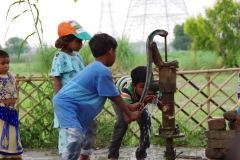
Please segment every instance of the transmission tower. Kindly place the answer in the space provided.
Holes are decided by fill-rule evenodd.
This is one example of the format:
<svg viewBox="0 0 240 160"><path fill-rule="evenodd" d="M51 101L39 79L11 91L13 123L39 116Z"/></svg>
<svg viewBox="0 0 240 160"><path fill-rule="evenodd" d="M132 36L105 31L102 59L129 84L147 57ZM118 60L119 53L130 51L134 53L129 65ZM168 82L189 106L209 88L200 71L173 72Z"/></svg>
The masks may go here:
<svg viewBox="0 0 240 160"><path fill-rule="evenodd" d="M127 16L125 23L124 30L124 34L129 36L129 38L133 41L144 41L144 43L147 39L147 36L153 31L157 29L162 29L168 31L168 40L172 41L174 36L173 35L173 30L175 25L177 24L181 24L185 21L188 16L188 14L184 0L131 0L130 3Z"/></svg>
<svg viewBox="0 0 240 160"><path fill-rule="evenodd" d="M103 33L107 33L110 34L110 35L115 37L116 35L116 30L113 19L112 15L113 15L112 9L112 5L110 1L111 0L102 0L101 5L100 22L99 21L98 31Z"/></svg>

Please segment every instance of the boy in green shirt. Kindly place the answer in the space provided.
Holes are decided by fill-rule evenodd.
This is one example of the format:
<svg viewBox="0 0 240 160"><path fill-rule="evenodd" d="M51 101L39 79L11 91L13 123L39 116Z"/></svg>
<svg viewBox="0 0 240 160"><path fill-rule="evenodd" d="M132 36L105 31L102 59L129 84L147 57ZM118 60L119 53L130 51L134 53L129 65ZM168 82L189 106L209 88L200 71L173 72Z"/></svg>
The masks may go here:
<svg viewBox="0 0 240 160"><path fill-rule="evenodd" d="M144 86L146 81L147 67L143 66L138 66L140 67L137 67L131 71L131 76L124 76L119 79L116 83L117 90L118 90L124 101L129 103L132 104L139 101L144 89ZM109 152L108 156L109 160L114 160L118 159L119 155L119 149L121 145L122 140L128 128L128 123L126 119L124 121L124 117L123 113L118 107L115 103L111 102L112 105L117 116L117 121L115 124L111 142L109 148ZM136 156L137 160L139 160L143 159L147 157L147 153L146 151L150 146L150 138L151 118L147 108L143 108L141 116L137 121L139 125L140 129L140 133L139 146L136 151ZM157 104L160 110L161 110L161 100L159 95L151 95L147 95L144 101L144 105L147 105L147 103L152 103L153 99L157 98L157 96L158 96L158 100Z"/></svg>

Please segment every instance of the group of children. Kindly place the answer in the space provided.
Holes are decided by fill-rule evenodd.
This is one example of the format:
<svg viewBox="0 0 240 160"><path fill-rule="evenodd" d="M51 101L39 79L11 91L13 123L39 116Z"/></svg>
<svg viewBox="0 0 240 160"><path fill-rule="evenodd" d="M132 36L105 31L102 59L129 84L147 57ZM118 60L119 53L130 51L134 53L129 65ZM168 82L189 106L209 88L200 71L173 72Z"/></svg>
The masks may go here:
<svg viewBox="0 0 240 160"><path fill-rule="evenodd" d="M149 112L144 106L151 102L158 97L157 105L161 111L161 98L158 94L154 95L147 95L143 104L138 102L143 92L146 79L147 69L145 66L139 66L133 69L130 76L125 76L119 79L114 84L111 70L107 67L111 67L114 63L116 58L117 41L107 33L97 33L93 37L84 30L82 26L75 21L67 21L59 24L58 29L58 33L59 37L55 43L55 47L60 49L53 59L51 74L54 78L54 88L56 94L53 99L54 113L54 127L59 129L59 136L58 147L61 160L88 160L92 152L92 148L97 134L98 123L94 118L100 113L103 108L107 98L110 99L117 117L113 132L112 139L109 146L108 157L109 160L114 160L118 159L120 146L124 136L128 128L129 123L136 120L140 128L140 135L139 146L136 151L136 156L137 160L143 159L147 157L147 150L150 145L150 138L151 118ZM17 95L14 77L8 72L9 68L9 55L0 49L0 145L0 159L9 158L21 159L21 155L23 151L18 130L18 118L16 109L14 105L17 99ZM89 40L89 45L92 53L96 60L85 67L82 57L77 52L81 49L84 40ZM240 100L240 75L239 73L238 97ZM131 121L126 121L125 115Z"/></svg>
<svg viewBox="0 0 240 160"><path fill-rule="evenodd" d="M59 24L58 29L59 38L55 41L55 47L60 49L54 57L52 64L51 74L54 78L54 88L56 94L53 99L54 113L54 127L59 129L58 149L62 160L88 160L91 153L95 138L96 138L98 125L94 118L100 113L103 108L107 98L110 99L117 116L117 123L115 124L113 138L109 150L109 159L118 159L121 142L126 131L128 123L123 119L123 113L132 121L137 120L140 126L141 133L140 146L136 152L138 160L146 157L146 150L149 146L149 143L151 122L149 114L146 109L141 111L144 105L138 102L144 87L146 76L146 67L140 66L133 70L130 77L124 80L120 79L118 81L119 86L116 90L116 85L113 81L111 70L108 68L114 64L116 57L117 42L114 38L107 34L103 33L96 34L92 37L75 21L67 21ZM8 158L20 159L23 151L18 130L18 117L16 109L14 105L17 99L17 90L14 77L8 72L10 59L8 54L1 50L0 53L0 92L1 96L0 103L0 126L1 130L0 135L0 159ZM85 67L82 57L77 52L81 49L84 40L90 40L89 45L95 60L94 62ZM145 103L156 97L156 95L147 96Z"/></svg>
<svg viewBox="0 0 240 160"><path fill-rule="evenodd" d="M110 67L114 64L116 56L117 43L115 39L107 34L103 33L97 34L92 37L75 21L68 21L60 24L58 28L59 39L57 40L62 42L63 36L75 35L75 39L69 42L65 42L65 46L62 45L58 47L65 57L62 61L58 52L53 60L52 75L54 79L56 94L53 99L53 103L54 109L57 119L56 123L59 122L57 126L59 129L59 144L65 150L59 150L62 160L74 160L78 159L83 160L89 158L94 140L95 140L97 131L97 123L93 124L95 118L101 111L108 97L111 100L123 114L123 112L132 120L138 120L141 114L141 109L144 105L136 101L134 103L128 103L124 102L117 89L113 81L112 73L108 67ZM73 70L78 66L72 67L74 61L67 63L67 57L72 56L74 52L80 50L81 47L77 47L78 43L71 42L74 41L90 40L89 45L92 53L96 60L83 69L77 69L82 71L80 72ZM74 71L77 75L69 77L66 85L59 85L63 79L63 77ZM68 142L62 145L61 141ZM65 31L63 35L61 31ZM69 69L61 69L64 67ZM140 107L140 111L136 109ZM83 64L82 60L79 62ZM115 157L108 157L111 159ZM63 133L66 136L62 136Z"/></svg>
<svg viewBox="0 0 240 160"><path fill-rule="evenodd" d="M150 144L150 134L151 120L147 109L141 110L143 106L152 101L158 95L147 95L144 105L138 102L144 89L144 85L146 80L147 68L143 66L140 66L131 71L131 76L121 78L114 84L111 71L106 67L111 67L115 61L116 55L117 43L115 39L107 34L102 33L94 35L92 39L90 35L75 21L70 21L59 24L58 31L59 38L56 42L56 47L61 49L54 58L51 75L54 76L54 82L56 95L53 99L54 110L56 115L55 118L55 127L59 127L59 152L64 160L78 159L80 155L80 160L88 159L97 133L97 124L94 119L97 114L101 112L107 98L109 98L117 116L117 121L114 127L112 139L110 145L108 158L112 160L119 158L119 150L123 138L128 127L128 123L124 119L123 112L132 120L137 120L140 127L141 134L139 147L136 152L136 159L143 159L147 157L146 151ZM92 53L96 60L84 69L82 58L73 51L79 51L82 45L82 41L90 39L89 44ZM161 102L158 103L160 108ZM67 37L72 37L71 39Z"/></svg>

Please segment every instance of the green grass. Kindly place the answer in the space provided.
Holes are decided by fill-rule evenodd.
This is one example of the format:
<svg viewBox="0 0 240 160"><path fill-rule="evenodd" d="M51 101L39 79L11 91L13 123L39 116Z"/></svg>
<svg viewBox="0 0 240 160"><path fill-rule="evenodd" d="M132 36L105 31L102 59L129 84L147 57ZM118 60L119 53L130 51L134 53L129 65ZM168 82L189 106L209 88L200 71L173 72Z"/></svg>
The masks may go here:
<svg viewBox="0 0 240 160"><path fill-rule="evenodd" d="M173 52L169 52L167 56L168 56L168 62L175 60L177 60L179 63L179 70L183 69L186 70L197 70L202 68L203 67L206 69L213 69L220 68L222 67L222 63L220 58L217 54L212 52L208 52L198 51L196 54L196 59L195 57L191 51L175 51ZM147 65L146 58L146 54L137 54L133 55L135 56L133 63L134 63L134 67L133 68L139 65ZM164 62L165 60L165 58L164 53L160 53L160 54L162 58Z"/></svg>
<svg viewBox="0 0 240 160"><path fill-rule="evenodd" d="M193 57L191 52L189 51L174 51L176 52L172 52L168 53L168 61L171 61L176 60L179 62L179 66L178 70L197 70L202 68L203 67L206 69L212 69L221 68L223 63L219 63L219 55L218 57L215 53L209 52L205 52L199 51L196 55L196 59ZM119 63L112 67L115 71L117 67L118 68L125 72L129 72L134 68L141 65L147 65L146 58L146 54L140 53L131 53L130 57L126 58L127 52L131 49L123 47L126 45L122 42L124 44L121 45L117 54L119 54L124 55L115 63ZM32 60L29 62L23 62L23 59L19 62L15 60L14 61L10 63L10 72L21 75L34 75L39 74L40 71L41 73L41 64L38 62L39 56L35 55L28 57ZM80 53L86 61L87 63L91 63L94 59L89 55L89 50L88 46L84 46L83 50L87 52L88 54L83 54L81 51ZM121 64L125 66L123 67L119 66L121 63L118 61L125 61L125 62ZM164 61L164 54L160 53ZM14 59L16 59L15 56Z"/></svg>
<svg viewBox="0 0 240 160"><path fill-rule="evenodd" d="M40 72L35 70L35 65L36 67L38 63L36 62L33 62L29 63L10 63L10 67L9 72L13 73L15 75L19 74L19 76L23 76L27 77L32 75L35 76L40 76L41 74Z"/></svg>

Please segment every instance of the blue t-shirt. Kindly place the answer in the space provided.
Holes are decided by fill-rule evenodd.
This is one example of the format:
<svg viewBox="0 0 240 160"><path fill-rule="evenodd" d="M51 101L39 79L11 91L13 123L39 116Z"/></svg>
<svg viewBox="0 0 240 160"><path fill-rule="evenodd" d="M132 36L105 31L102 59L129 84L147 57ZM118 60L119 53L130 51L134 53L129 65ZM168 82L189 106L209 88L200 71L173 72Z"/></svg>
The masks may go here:
<svg viewBox="0 0 240 160"><path fill-rule="evenodd" d="M73 53L76 55L72 56L63 52L59 51L55 56L52 63L51 75L54 77L57 76L62 76L61 81L62 86L66 85L74 76L84 68L84 65L83 60L81 56L75 52Z"/></svg>
<svg viewBox="0 0 240 160"><path fill-rule="evenodd" d="M84 68L84 64L83 60L81 56L75 52L73 52L74 54L73 56L61 51L60 51L54 56L52 64L51 74L53 77L57 76L61 76L61 83L62 87L68 83L74 76ZM57 117L56 117L54 113L54 128L56 128L60 127Z"/></svg>
<svg viewBox="0 0 240 160"><path fill-rule="evenodd" d="M119 94L115 86L110 69L103 65L101 62L95 61L89 65L79 73L67 84L57 93L53 99L54 110L56 114L60 124L61 128L76 128L74 127L82 128L84 133L86 132L88 124L99 114L104 106L107 97L118 96Z"/></svg>

